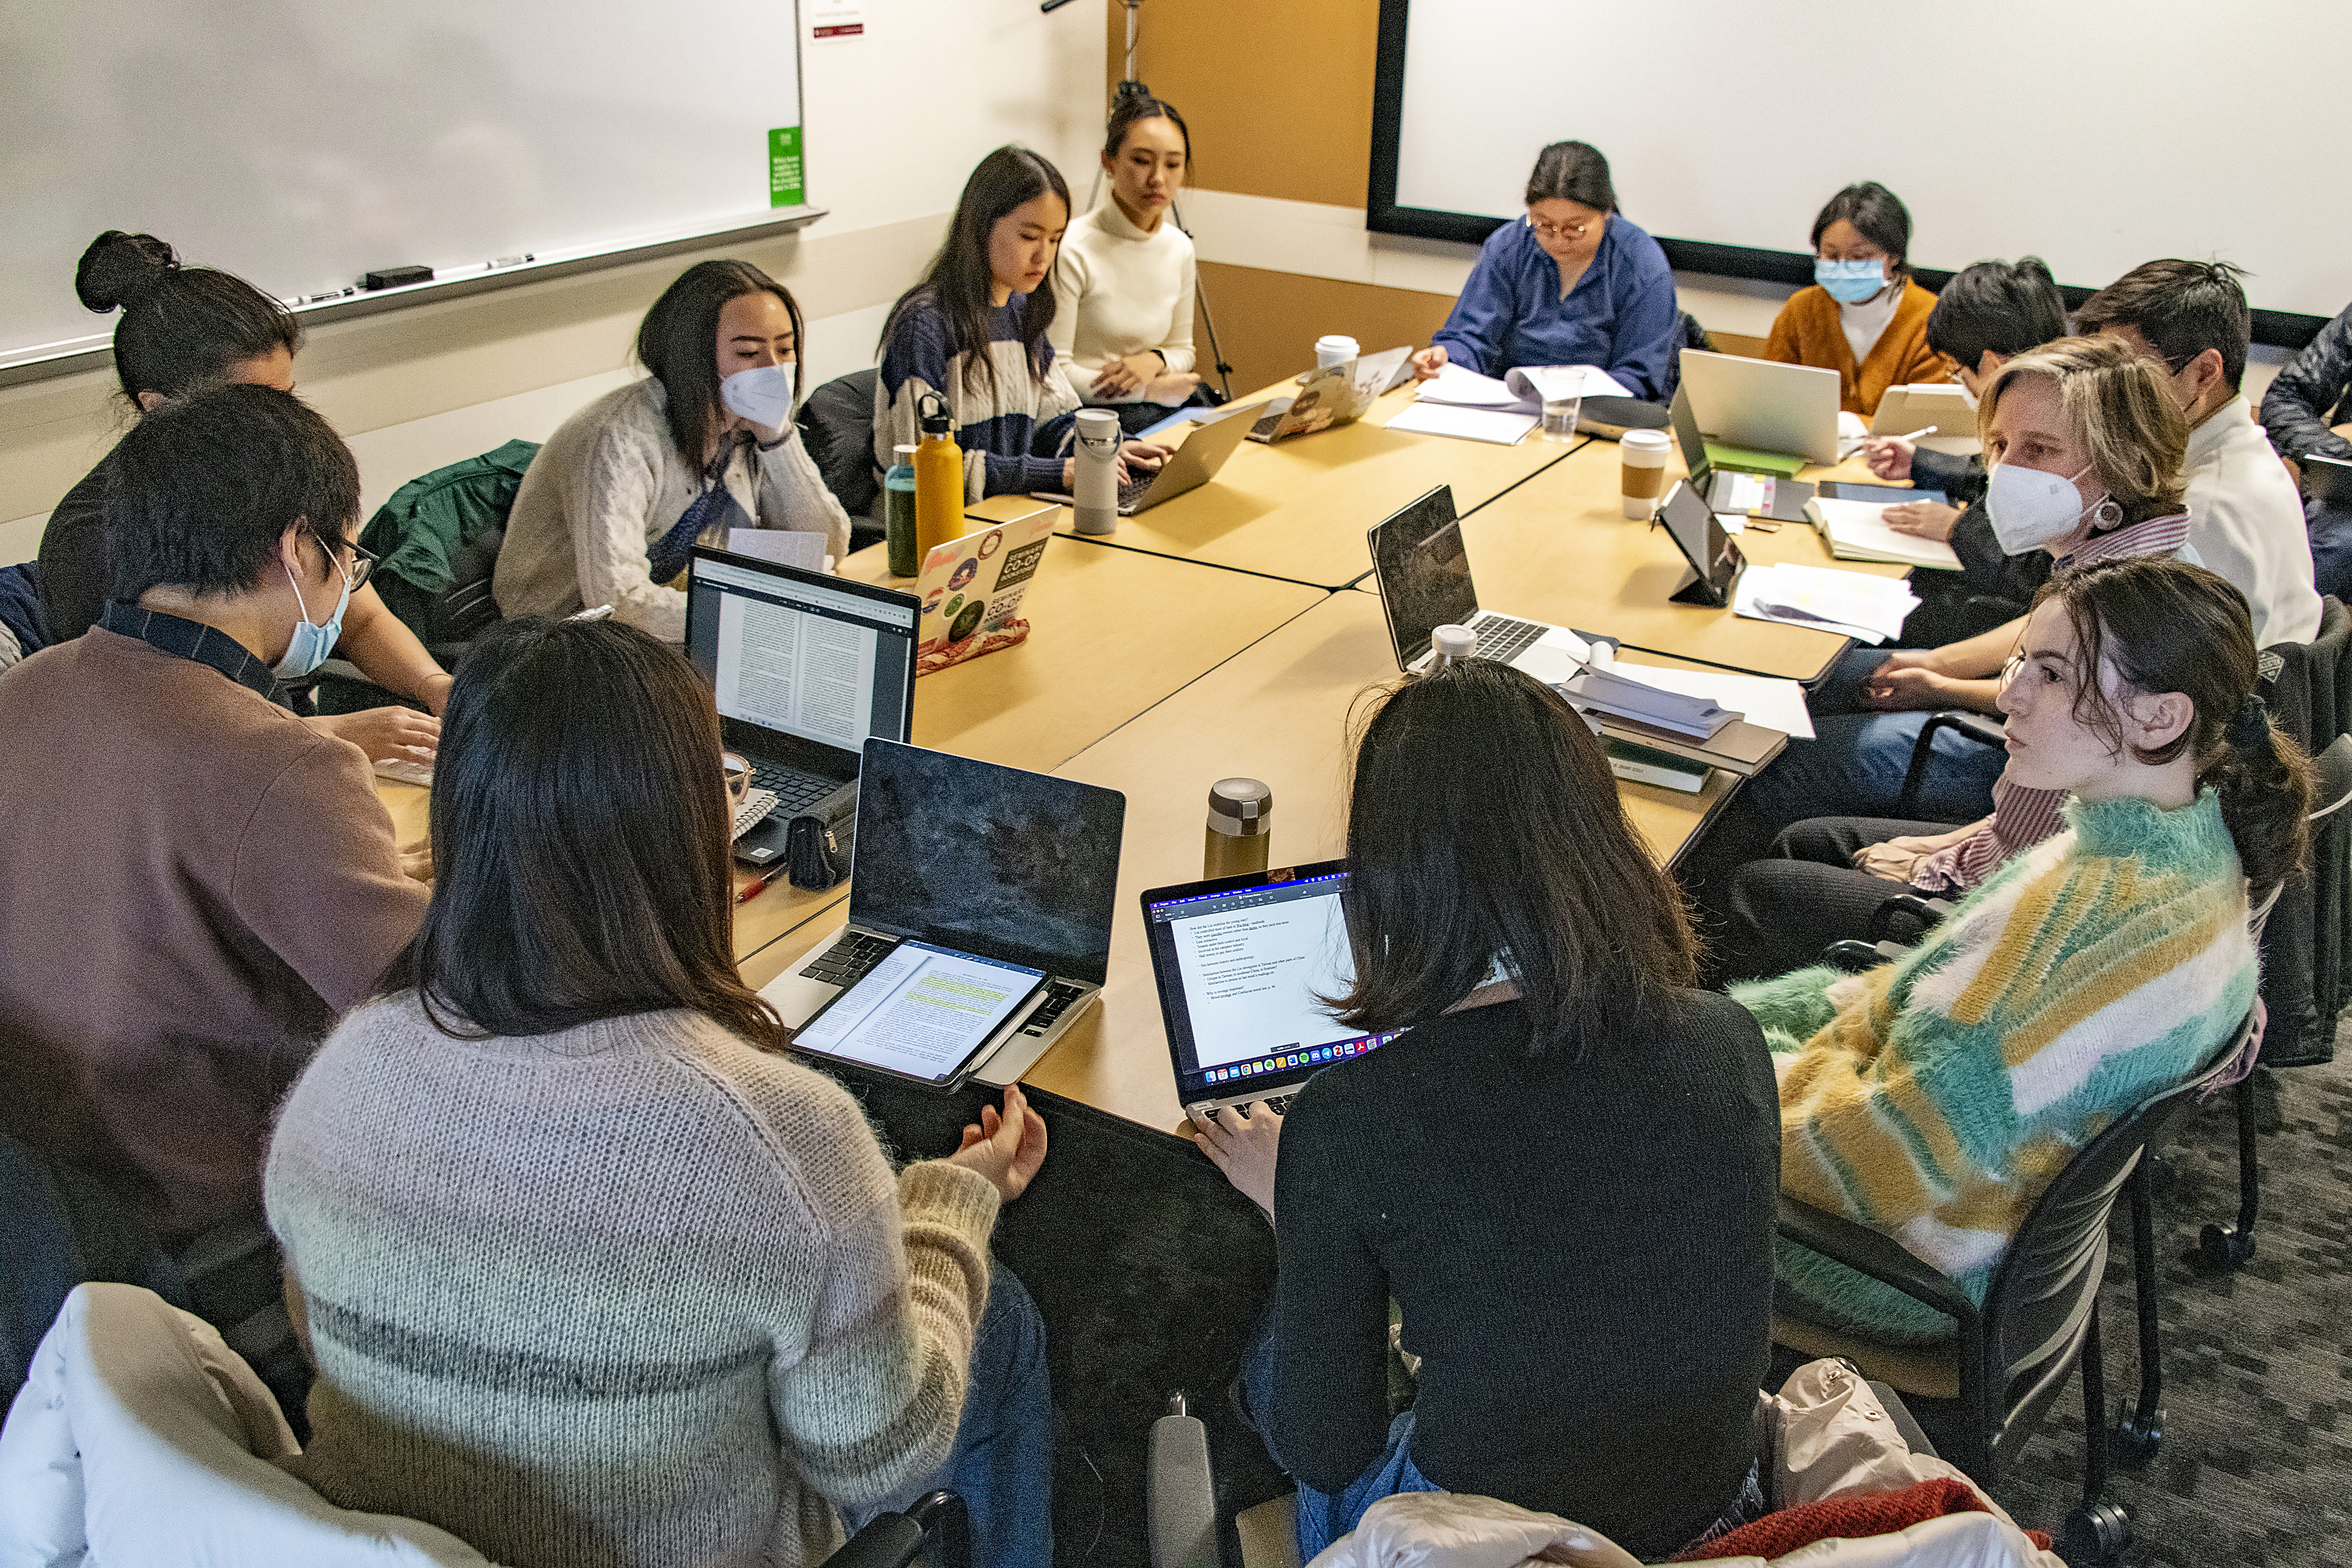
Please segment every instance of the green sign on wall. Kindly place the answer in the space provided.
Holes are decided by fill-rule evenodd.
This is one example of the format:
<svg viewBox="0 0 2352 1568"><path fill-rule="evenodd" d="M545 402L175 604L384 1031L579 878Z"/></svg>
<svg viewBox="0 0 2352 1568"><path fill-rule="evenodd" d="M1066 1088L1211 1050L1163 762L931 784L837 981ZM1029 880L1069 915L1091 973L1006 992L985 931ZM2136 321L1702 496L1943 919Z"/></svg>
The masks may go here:
<svg viewBox="0 0 2352 1568"><path fill-rule="evenodd" d="M793 126L771 130L768 134L770 173L771 205L778 208L805 205L805 186L801 127Z"/></svg>

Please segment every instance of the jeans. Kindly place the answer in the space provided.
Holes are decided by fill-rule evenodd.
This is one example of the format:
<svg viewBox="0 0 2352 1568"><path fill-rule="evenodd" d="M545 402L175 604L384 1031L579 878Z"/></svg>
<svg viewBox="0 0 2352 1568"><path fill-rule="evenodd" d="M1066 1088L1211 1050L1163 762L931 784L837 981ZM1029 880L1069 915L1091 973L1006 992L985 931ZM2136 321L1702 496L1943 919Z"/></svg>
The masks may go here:
<svg viewBox="0 0 2352 1568"><path fill-rule="evenodd" d="M1409 1408L1393 1417L1384 1449L1352 1483L1338 1493L1322 1492L1301 1483L1297 1493L1296 1540L1301 1563L1309 1563L1328 1545L1354 1529L1365 1511L1382 1498L1404 1493L1436 1492L1445 1489L1421 1474L1408 1453L1415 1413ZM1241 1394L1245 1412L1263 1434L1264 1414L1270 1405L1275 1363L1273 1324L1270 1312L1242 1363Z"/></svg>
<svg viewBox="0 0 2352 1568"><path fill-rule="evenodd" d="M1010 1270L992 1259L989 1300L977 1330L967 1391L954 1447L944 1467L887 1506L902 1506L935 1489L949 1489L963 1500L970 1517L971 1562L975 1568L1050 1568L1053 1554L1052 1508L1054 1421L1042 1316L1025 1288ZM877 1507L846 1516L851 1532L887 1509Z"/></svg>
<svg viewBox="0 0 2352 1568"><path fill-rule="evenodd" d="M2352 509L2333 506L2315 498L2306 504L2307 531L2315 565L2315 584L2321 595L2332 595L2352 604Z"/></svg>

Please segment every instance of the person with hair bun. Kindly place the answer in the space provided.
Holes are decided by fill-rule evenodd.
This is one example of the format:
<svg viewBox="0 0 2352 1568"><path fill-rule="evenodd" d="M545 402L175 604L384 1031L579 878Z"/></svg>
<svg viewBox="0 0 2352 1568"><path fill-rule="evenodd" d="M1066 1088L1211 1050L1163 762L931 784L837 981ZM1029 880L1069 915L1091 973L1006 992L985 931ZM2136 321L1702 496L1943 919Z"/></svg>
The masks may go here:
<svg viewBox="0 0 2352 1568"><path fill-rule="evenodd" d="M1192 396L1199 385L1192 340L1196 275L1193 242L1172 220L1171 206L1191 163L1190 132L1174 106L1139 92L1119 98L1109 118L1101 160L1108 184L1108 200L1070 224L1054 271L1055 316L1047 339L1078 395L1088 404L1123 404L1122 421L1130 429L1142 429Z"/></svg>
<svg viewBox="0 0 2352 1568"><path fill-rule="evenodd" d="M1819 212L1811 231L1816 283L1791 296L1776 317L1767 341L1765 358L1837 371L1843 409L1868 418L1890 386L1948 380L1953 363L1927 342L1926 328L1937 297L1912 279L1906 260L1913 224L1906 207L1890 190L1875 182L1862 182L1842 189Z"/></svg>
<svg viewBox="0 0 2352 1568"><path fill-rule="evenodd" d="M1538 155L1525 189L1526 217L1503 223L1486 241L1454 310L1429 346L1412 357L1416 377L1433 379L1450 363L1497 378L1518 366L1593 365L1606 371L1640 398L1664 400L1676 383L1680 318L1671 266L1654 237L1622 216L1606 157L1585 142L1570 141L1547 145Z"/></svg>
<svg viewBox="0 0 2352 1568"><path fill-rule="evenodd" d="M82 304L96 312L121 311L111 339L121 396L142 416L200 389L219 383L244 383L292 390L300 325L277 300L228 272L182 264L169 245L152 236L110 230L96 237L79 261L74 287ZM376 685L415 700L431 712L392 707L309 718L313 727L357 743L372 759L430 760L450 678L370 585L362 585L345 608L337 649ZM40 587L53 643L72 640L97 625L119 587L110 551L106 501L113 461L110 454L60 500L45 528L38 552Z"/></svg>
<svg viewBox="0 0 2352 1568"><path fill-rule="evenodd" d="M1890 1236L1981 1302L2003 1252L2037 1196L2076 1151L2115 1118L2207 1064L2256 1003L2257 967L2248 908L2301 867L2307 848L2310 764L2268 717L2256 692L2257 650L2245 595L2214 573L2173 560L2111 558L2059 573L2040 593L2001 685L1999 705L2008 721L2006 777L2020 788L2064 795L2064 830L2015 858L1900 959L1858 975L1820 966L1731 988L1771 1043L1780 1086L1782 1191ZM1952 1332L1948 1317L1817 1254L1778 1241L1779 1310L1831 1329L1897 1342L1933 1343Z"/></svg>
<svg viewBox="0 0 2352 1568"><path fill-rule="evenodd" d="M797 369L806 351L801 308L783 286L747 261L709 259L688 268L663 290L640 323L634 353L649 375L600 396L565 419L534 457L516 495L492 581L496 600L506 616L562 616L609 604L617 618L670 642L684 642L687 598L682 579L694 544L725 546L730 528L757 528L818 533L836 559L848 552L850 521L806 451L792 412L798 401ZM722 384L737 376L760 384L772 423L733 410L722 398Z"/></svg>
<svg viewBox="0 0 2352 1568"><path fill-rule="evenodd" d="M1389 689L1360 731L1348 812L1346 914L1352 981L1323 1005L1349 1028L1394 1038L1309 1079L1285 1117L1264 1104L1200 1117L1201 1145L1274 1222L1279 1265L1265 1329L1243 1364L1243 1402L1271 1452L1298 1481L1297 1545L1307 1563L1385 1495L1444 1489L1578 1519L1651 1563L1761 1511L1752 1411L1769 1358L1771 1232L1778 1159L1769 1062L1754 1019L1725 996L1695 989L1696 942L1681 899L1625 816L1601 743L1556 690L1505 664L1473 658ZM1401 1348L1421 1360L1413 1408L1391 1419L1388 1377L1391 1302L1402 1312Z"/></svg>

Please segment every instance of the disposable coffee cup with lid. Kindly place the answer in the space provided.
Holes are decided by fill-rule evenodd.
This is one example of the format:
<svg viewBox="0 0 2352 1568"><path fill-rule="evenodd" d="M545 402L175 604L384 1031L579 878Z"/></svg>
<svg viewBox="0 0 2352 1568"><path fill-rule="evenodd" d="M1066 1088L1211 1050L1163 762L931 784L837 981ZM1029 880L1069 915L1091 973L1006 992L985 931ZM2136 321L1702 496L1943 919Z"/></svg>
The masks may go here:
<svg viewBox="0 0 2352 1568"><path fill-rule="evenodd" d="M1316 345L1317 367L1323 369L1344 363L1360 356L1360 351L1357 341L1349 335L1328 334L1318 339Z"/></svg>
<svg viewBox="0 0 2352 1568"><path fill-rule="evenodd" d="M1622 512L1628 520L1649 521L1664 489L1665 470L1670 442L1664 431L1628 430L1620 438Z"/></svg>

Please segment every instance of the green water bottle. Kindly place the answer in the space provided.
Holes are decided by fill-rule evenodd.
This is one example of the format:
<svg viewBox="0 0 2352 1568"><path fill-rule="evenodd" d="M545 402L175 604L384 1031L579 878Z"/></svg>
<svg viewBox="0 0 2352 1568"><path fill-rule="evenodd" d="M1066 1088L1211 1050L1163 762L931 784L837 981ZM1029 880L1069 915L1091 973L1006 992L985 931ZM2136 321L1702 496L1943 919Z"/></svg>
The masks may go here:
<svg viewBox="0 0 2352 1568"><path fill-rule="evenodd" d="M884 479L886 542L888 572L895 579L917 576L920 563L917 545L915 447L911 445L894 446L894 462Z"/></svg>

